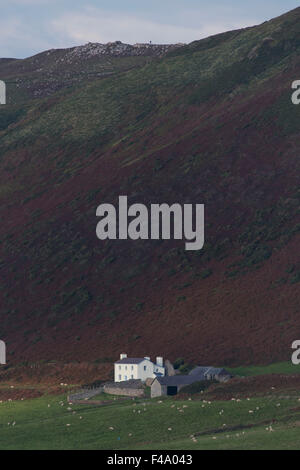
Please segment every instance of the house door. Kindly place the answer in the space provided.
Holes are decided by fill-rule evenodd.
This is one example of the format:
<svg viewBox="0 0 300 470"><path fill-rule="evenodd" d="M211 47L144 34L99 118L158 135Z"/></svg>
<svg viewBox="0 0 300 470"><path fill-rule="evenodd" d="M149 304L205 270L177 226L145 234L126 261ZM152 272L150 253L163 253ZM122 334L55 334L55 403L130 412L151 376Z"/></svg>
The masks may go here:
<svg viewBox="0 0 300 470"><path fill-rule="evenodd" d="M177 394L177 386L168 386L167 389L167 395L171 395L172 396Z"/></svg>

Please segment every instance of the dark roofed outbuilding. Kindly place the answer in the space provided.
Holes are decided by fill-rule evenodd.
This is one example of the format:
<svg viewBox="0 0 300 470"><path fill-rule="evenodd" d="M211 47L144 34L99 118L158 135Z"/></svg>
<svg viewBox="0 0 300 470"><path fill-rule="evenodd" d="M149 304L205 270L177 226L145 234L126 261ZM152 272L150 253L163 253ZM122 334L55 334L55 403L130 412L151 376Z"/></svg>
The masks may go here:
<svg viewBox="0 0 300 470"><path fill-rule="evenodd" d="M187 375L181 375L158 377L152 382L151 389L151 396L152 398L164 395L174 395L178 393L184 386L203 381L216 380L223 382L227 381L231 376L229 372L222 368L216 368L208 366L206 367L201 366L197 366Z"/></svg>
<svg viewBox="0 0 300 470"><path fill-rule="evenodd" d="M168 377L169 376L162 377L158 377L157 379L161 385L172 386L188 385L194 382L195 382L195 378L188 375L176 375L178 376L174 376Z"/></svg>
<svg viewBox="0 0 300 470"><path fill-rule="evenodd" d="M151 386L151 398L157 397L163 395L176 395L180 389L187 385L189 385L199 380L198 376L182 375L173 376L169 377L168 376L162 377L157 377L153 382Z"/></svg>
<svg viewBox="0 0 300 470"><path fill-rule="evenodd" d="M199 380L205 380L205 374L210 367L203 367L197 366L189 372L189 375L195 377L199 378Z"/></svg>
<svg viewBox="0 0 300 470"><path fill-rule="evenodd" d="M219 380L219 378L224 377L230 377L231 375L230 373L223 368L196 366L198 367L196 367L190 371L189 375L196 377L196 376L199 377L199 380L208 380L215 379Z"/></svg>

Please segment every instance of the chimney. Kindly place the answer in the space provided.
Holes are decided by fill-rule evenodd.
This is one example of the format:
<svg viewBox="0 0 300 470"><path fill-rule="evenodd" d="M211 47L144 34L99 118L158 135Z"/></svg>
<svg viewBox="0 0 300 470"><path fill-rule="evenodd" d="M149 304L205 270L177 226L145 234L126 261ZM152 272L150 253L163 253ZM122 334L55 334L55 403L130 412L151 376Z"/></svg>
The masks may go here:
<svg viewBox="0 0 300 470"><path fill-rule="evenodd" d="M120 360L127 358L127 354L125 353L121 353L120 356Z"/></svg>
<svg viewBox="0 0 300 470"><path fill-rule="evenodd" d="M163 357L156 357L156 364L159 366L163 367Z"/></svg>

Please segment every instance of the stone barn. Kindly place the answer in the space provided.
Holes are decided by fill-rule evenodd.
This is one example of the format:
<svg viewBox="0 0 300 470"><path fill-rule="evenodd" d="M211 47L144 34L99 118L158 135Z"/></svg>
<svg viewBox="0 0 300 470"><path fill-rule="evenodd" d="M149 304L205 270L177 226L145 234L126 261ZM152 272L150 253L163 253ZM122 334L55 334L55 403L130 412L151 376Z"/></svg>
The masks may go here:
<svg viewBox="0 0 300 470"><path fill-rule="evenodd" d="M217 368L208 366L204 367L197 366L191 371L190 371L189 375L193 377L197 377L198 381L203 380L216 380L220 382L225 382L229 380L232 376L230 373L223 368Z"/></svg>
<svg viewBox="0 0 300 470"><path fill-rule="evenodd" d="M182 388L187 385L191 384L199 380L192 376L176 375L178 376L164 377L157 377L153 382L151 386L151 398L160 397L158 396L167 395L171 396L177 394L180 390Z"/></svg>
<svg viewBox="0 0 300 470"><path fill-rule="evenodd" d="M181 375L158 377L154 379L151 388L151 398L158 397L164 395L175 395L184 387L188 385L192 384L196 382L216 380L220 382L224 382L228 381L231 377L230 373L225 370L221 368L207 367L203 367L197 366L187 375Z"/></svg>

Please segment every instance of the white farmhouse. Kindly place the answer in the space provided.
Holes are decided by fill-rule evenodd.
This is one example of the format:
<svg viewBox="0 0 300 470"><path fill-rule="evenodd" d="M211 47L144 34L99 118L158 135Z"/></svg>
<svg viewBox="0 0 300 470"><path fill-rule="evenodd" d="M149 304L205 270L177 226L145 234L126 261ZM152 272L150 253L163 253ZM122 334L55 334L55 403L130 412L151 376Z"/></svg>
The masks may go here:
<svg viewBox="0 0 300 470"><path fill-rule="evenodd" d="M114 365L114 382L120 382L130 380L136 380L138 379L145 382L147 378L154 378L158 377L165 376L165 368L163 365L163 357L156 357L156 363L153 363L150 359L150 357L138 358L128 358L126 353L125 355L124 353L120 355L120 359Z"/></svg>

